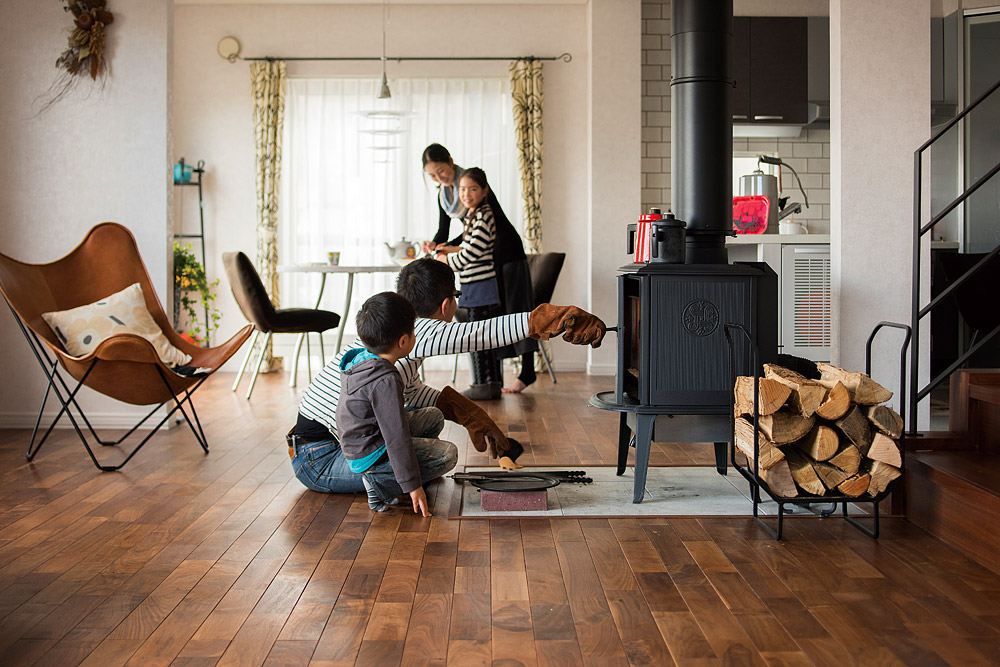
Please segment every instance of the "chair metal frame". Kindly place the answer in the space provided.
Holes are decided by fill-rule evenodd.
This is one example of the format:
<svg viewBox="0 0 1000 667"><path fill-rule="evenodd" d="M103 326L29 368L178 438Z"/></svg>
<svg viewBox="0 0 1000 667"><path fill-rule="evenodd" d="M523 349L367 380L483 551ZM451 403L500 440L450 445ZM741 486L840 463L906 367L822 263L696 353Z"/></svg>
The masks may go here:
<svg viewBox="0 0 1000 667"><path fill-rule="evenodd" d="M36 418L25 456L27 461L32 461L64 414L68 417L95 466L102 471L116 471L122 468L179 409L191 429L198 443L207 455L209 450L206 438L190 395L207 379L208 375L201 378L190 388L183 390L183 399L178 397L158 367L157 371L174 401L174 406L138 445L134 447L118 465L101 464L69 407L74 406L94 440L102 446L116 446L122 443L152 417L166 402L158 404L126 433L115 441L101 439L76 399L77 394L100 359L92 360L83 376L72 390L59 371L59 362L49 355L37 334L25 325L9 301L5 299L22 333L48 381ZM40 440L36 441L50 392L54 393L62 407L45 431ZM184 402L189 404L194 421L188 416L183 406Z"/></svg>

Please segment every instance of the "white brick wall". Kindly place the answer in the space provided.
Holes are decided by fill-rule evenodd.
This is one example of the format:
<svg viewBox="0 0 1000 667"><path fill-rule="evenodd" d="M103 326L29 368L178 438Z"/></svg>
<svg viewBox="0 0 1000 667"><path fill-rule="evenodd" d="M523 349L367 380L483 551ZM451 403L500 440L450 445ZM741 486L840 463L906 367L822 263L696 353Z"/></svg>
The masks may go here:
<svg viewBox="0 0 1000 667"><path fill-rule="evenodd" d="M643 210L653 206L668 208L670 200L670 82L671 70L670 37L670 0L643 0L642 7L642 182L641 194ZM811 233L829 233L830 205L829 130L804 129L798 138L762 139L733 138L733 152L752 152L777 154L797 171L808 196L810 207L792 218L807 224ZM793 175L788 171L783 177L782 194L798 202L802 198Z"/></svg>

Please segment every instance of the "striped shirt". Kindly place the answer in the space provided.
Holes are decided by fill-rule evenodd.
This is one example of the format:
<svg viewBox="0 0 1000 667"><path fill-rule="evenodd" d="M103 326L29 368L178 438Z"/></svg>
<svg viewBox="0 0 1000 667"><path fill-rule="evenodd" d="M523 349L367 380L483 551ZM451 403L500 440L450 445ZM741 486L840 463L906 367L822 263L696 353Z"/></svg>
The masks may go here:
<svg viewBox="0 0 1000 667"><path fill-rule="evenodd" d="M485 199L475 210L464 219L464 227L463 238L459 252L448 255L448 263L459 276L460 283L465 284L496 277L493 256L496 240L496 225L492 209Z"/></svg>
<svg viewBox="0 0 1000 667"><path fill-rule="evenodd" d="M416 345L410 355L396 362L396 368L402 377L404 405L408 408L418 408L436 405L440 391L424 384L419 375L420 367L425 357L491 349L510 345L527 337L529 313L525 312L475 322L459 323L418 317L415 324ZM328 363L309 385L299 405L299 414L327 427L333 436L338 437L335 415L341 389L340 359L348 350L364 347L359 338L349 346Z"/></svg>

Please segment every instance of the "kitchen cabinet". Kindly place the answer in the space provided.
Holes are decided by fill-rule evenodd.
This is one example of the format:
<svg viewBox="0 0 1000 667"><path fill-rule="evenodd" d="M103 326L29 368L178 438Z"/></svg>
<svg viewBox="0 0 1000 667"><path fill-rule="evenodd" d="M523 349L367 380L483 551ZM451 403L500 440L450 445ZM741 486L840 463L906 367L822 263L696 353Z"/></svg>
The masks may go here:
<svg viewBox="0 0 1000 667"><path fill-rule="evenodd" d="M806 17L734 17L734 24L732 68L736 84L733 93L733 120L737 123L804 124L808 121L807 111L808 81L808 31Z"/></svg>

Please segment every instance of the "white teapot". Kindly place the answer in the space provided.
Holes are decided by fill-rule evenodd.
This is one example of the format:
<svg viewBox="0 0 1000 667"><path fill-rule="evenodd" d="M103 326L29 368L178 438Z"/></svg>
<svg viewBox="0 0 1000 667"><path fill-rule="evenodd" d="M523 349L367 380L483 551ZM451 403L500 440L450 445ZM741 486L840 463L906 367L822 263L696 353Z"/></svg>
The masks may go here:
<svg viewBox="0 0 1000 667"><path fill-rule="evenodd" d="M407 260L416 258L419 251L419 246L411 242L407 241L404 237L401 241L394 244L384 243L389 253L391 259L396 260Z"/></svg>

